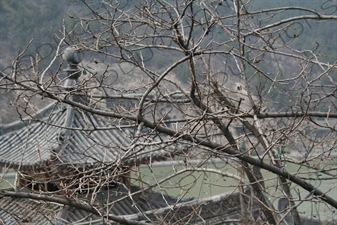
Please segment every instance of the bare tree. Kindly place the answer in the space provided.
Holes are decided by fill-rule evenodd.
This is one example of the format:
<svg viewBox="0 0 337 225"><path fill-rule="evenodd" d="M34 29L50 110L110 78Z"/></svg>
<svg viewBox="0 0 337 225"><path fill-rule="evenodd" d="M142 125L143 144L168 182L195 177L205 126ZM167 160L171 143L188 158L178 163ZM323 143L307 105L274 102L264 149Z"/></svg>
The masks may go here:
<svg viewBox="0 0 337 225"><path fill-rule="evenodd" d="M21 70L20 54L14 62L11 74L1 73L1 87L17 91L15 103L21 118L28 116L36 120L36 103L42 98L68 105L86 113L115 118L92 127L73 128L65 122L64 129L89 132L111 129L123 130L126 126L134 130L133 142L115 162L106 164L101 160L93 170L78 170L74 163L73 170L77 172L75 184L67 184L57 191L76 199L76 193L84 186L97 190L118 177L131 176L131 182L142 187L139 191L155 188L163 192L168 183L190 177L194 174L217 174L221 177L227 177L234 181L233 190L238 190L242 217L240 221L250 224L255 221L250 204L257 204L262 213L259 219L270 224L283 224L287 215L294 224L304 224L298 208L306 202L325 206L330 217L321 220L336 220L332 216L337 208L336 187L336 126L337 122L336 91L336 55L328 55L326 46L332 44L318 42L308 29L324 32L318 36L336 35L336 31L324 28L336 23L337 17L334 12L327 12L326 1L309 7L284 1L272 7L249 0L217 1L175 1L167 0L145 1L81 1L81 8L71 16L76 22L76 26L65 24L60 32L55 34L60 40L54 60L42 71L36 70L39 59L32 59L30 70ZM173 152L168 164L173 170L171 175L158 181L153 163L162 159L149 158L146 163L154 182L149 184L142 177L142 172L137 163L124 166L123 162L136 155L127 155L139 146L167 151L178 144L182 146L188 146L188 150ZM83 59L79 65L82 73L77 82L64 84L77 70L68 72L67 76L62 75L61 66L56 63L66 45L73 46L72 52ZM2 195L37 199L70 205L95 214L99 214L95 206L65 201L46 196L28 195L6 191ZM90 181L90 176L99 181L103 176L100 171L107 171L114 175L101 182ZM285 199L288 205L277 209L271 199ZM109 219L124 223L133 223L132 220L110 215ZM189 194L193 185L188 185L180 194L179 199ZM214 168L205 168L213 160L218 160ZM297 171L288 171L287 165L295 165ZM265 171L274 175L271 183ZM52 74L48 73L51 67L56 68ZM226 183L217 184L225 189ZM319 211L311 210L311 216ZM77 95L83 100L74 100ZM173 208L165 214L171 215Z"/></svg>

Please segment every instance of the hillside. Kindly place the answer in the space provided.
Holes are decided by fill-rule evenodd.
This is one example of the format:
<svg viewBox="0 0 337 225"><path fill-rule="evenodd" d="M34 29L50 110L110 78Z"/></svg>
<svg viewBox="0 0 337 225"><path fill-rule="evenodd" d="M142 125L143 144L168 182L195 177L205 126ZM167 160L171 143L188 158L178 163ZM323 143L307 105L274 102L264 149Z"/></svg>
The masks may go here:
<svg viewBox="0 0 337 225"><path fill-rule="evenodd" d="M80 2L63 0L58 1L40 0L0 0L0 70L6 73L10 73L12 63L18 53L25 49L30 40L32 41L27 51L21 59L21 68L31 64L31 60L37 57L43 59L39 65L39 71L43 70L53 58L60 36L60 32L64 23L70 29L68 25L77 23L76 19L72 19L67 16L67 13L80 11L83 6ZM301 50L308 49L314 49L317 44L320 47L316 52L323 61L333 63L335 62L337 53L337 46L335 42L337 39L336 22L327 22L305 21L299 20L291 31L289 31L288 35L300 35L301 39L295 39L290 42L290 46L295 46ZM293 6L309 7L328 15L335 12L336 7L333 2L321 1L311 1L311 5L307 6L307 0L301 0L295 1L287 0L281 1L259 0L249 4L247 8L250 12L262 9L289 6ZM7 108L9 106L9 102L14 100L14 93L5 93L1 90L0 104L7 107L1 109L2 123L11 121L10 117L14 114L15 110ZM151 66L162 68L171 61L169 53L158 54ZM289 17L304 14L296 10L283 12L269 20L275 21ZM188 65L182 65L173 72L178 73L182 82L188 82ZM212 31L212 38L218 38L220 42L224 35L220 27L215 26ZM287 70L291 70L294 62L280 61ZM225 14L227 9L225 1L219 9ZM97 1L98 6L101 1ZM219 59L219 64L223 62ZM265 70L270 69L266 66Z"/></svg>

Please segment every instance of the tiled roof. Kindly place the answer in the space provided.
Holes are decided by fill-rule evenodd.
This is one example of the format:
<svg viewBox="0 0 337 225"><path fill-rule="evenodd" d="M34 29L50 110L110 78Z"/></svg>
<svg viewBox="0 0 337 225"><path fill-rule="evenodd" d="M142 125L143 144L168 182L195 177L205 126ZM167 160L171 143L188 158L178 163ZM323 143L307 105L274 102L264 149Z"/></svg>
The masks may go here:
<svg viewBox="0 0 337 225"><path fill-rule="evenodd" d="M6 197L0 199L0 219L3 219L8 224L27 224L23 221L28 221L32 224L103 224L103 220L106 224L116 224L112 221L106 219L106 211L109 215L122 216L128 220L148 222L151 224L204 224L207 220L207 224L240 224L241 219L248 215L241 215L239 196L239 192L229 193L204 199L186 199L180 200L164 194L150 190L142 191L137 187L133 187L129 190L121 189L114 189L100 193L97 193L95 202L90 203L103 214L101 217L76 208L51 203L37 202L36 200L20 199L19 198L13 199ZM256 220L259 216L259 208L256 202L253 204L249 203L247 197L248 210ZM90 195L88 196L77 196L77 201L92 199ZM44 214L46 218L35 217L32 215L39 215ZM108 200L109 209L100 207L103 205L107 205ZM41 222L35 223L35 219L41 219ZM12 214L7 214L10 209ZM34 209L38 209L37 213Z"/></svg>
<svg viewBox="0 0 337 225"><path fill-rule="evenodd" d="M5 197L1 197L0 200L0 224L4 224L8 225L15 224L69 224L92 221L90 224L102 224L102 217L71 207L53 203L47 203L43 201L39 201L30 199ZM110 214L118 216L125 215L123 216L134 215L166 207L170 205L173 205L179 202L176 198L149 190L140 192L138 187L133 186L129 191L122 188L102 192L103 200L105 204L109 201ZM93 204L99 209L102 203L98 193L96 200ZM88 201L92 196L78 196L78 200ZM137 194L133 194L131 199L128 192L133 193L138 192ZM137 215L129 219L137 220ZM188 201L186 200L180 200L180 202Z"/></svg>
<svg viewBox="0 0 337 225"><path fill-rule="evenodd" d="M201 224L236 225L242 224L242 219L251 217L251 221L246 221L246 224L262 224L265 219L261 212L257 201L252 199L248 189L244 198L246 205L246 210L247 215L243 215L240 203L240 192L235 192L225 193L220 195L202 199L185 199L179 200L173 197L157 192L151 190L141 191L138 187L132 186L130 190L120 189L114 189L97 193L96 192L95 201L90 203L103 214L100 216L72 207L54 203L22 198L0 197L0 224L13 225L20 224L49 225L55 225L78 224L84 225L117 224L116 222L107 219L106 213L116 216L122 216L128 220L146 222L150 224ZM335 224L335 220L328 222L311 218L301 217L302 223L315 225L324 224ZM93 197L90 195L78 195L76 201L79 202L87 202ZM109 209L105 208L109 204ZM31 192L28 190L20 190L25 191ZM104 209L101 205L105 205Z"/></svg>
<svg viewBox="0 0 337 225"><path fill-rule="evenodd" d="M63 123L65 119L65 109L56 108L51 104L44 109L37 113L37 116L33 118L28 118L2 127L3 133L0 137L0 166L10 166L14 168L34 167L38 167L47 162L51 156L51 147L57 144L57 136L61 129L60 127L50 125L49 123L57 124L59 125ZM43 122L37 121L43 118Z"/></svg>
<svg viewBox="0 0 337 225"><path fill-rule="evenodd" d="M140 192L140 190L138 187L132 186L130 190L130 194L133 193L138 192L137 194L133 194L131 199L129 195L128 191L122 188L119 190L115 190L108 192L107 191L97 194L96 198L98 205L102 205L102 202L99 202L101 198L106 203L107 198L109 198L110 205L110 209L109 214L117 216L126 216L125 218L131 220L135 220L144 219L144 215L148 212L156 211L162 208L165 208L176 204L179 202L183 202L193 200L191 199L187 199L179 200L175 198L158 192L154 192L150 190ZM95 225L94 221L98 224L102 224L102 217L97 216L92 214L88 215L85 211L73 208L64 208L62 213L67 216L62 218L67 221L72 223L80 221L92 221Z"/></svg>
<svg viewBox="0 0 337 225"><path fill-rule="evenodd" d="M32 117L6 126L1 126L0 137L0 166L9 166L13 168L38 168L55 159L61 164L91 165L98 163L114 162L119 159L123 165L127 165L149 161L161 160L183 151L185 147L176 143L165 144L163 138L153 134L145 136L146 132L142 132L143 136L135 136L135 128L129 127L116 126L117 122L114 118L102 116L80 111L71 107L62 106L55 103L48 106Z"/></svg>
<svg viewBox="0 0 337 225"><path fill-rule="evenodd" d="M62 208L62 206L57 204L49 203L44 202L34 201L30 199L18 198L2 197L0 200L0 224L7 225L27 224L42 225L55 224L50 220L57 217L59 212Z"/></svg>

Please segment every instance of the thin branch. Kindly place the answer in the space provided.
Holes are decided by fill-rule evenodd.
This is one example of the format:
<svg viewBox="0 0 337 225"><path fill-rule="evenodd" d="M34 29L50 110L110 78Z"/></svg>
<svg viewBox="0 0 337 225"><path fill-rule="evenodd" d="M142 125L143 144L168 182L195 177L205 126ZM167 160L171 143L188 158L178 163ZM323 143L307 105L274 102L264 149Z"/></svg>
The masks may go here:
<svg viewBox="0 0 337 225"><path fill-rule="evenodd" d="M57 203L59 204L66 205L97 215L100 216L102 214L93 207L89 205L85 205L75 201L65 198L49 196L41 194L36 194L24 192L18 192L2 190L1 192L0 190L0 195L4 197L23 198L38 200ZM148 225L148 223L146 223L135 221L129 220L125 218L122 216L117 216L110 214L108 215L104 215L104 217L122 224L133 225Z"/></svg>

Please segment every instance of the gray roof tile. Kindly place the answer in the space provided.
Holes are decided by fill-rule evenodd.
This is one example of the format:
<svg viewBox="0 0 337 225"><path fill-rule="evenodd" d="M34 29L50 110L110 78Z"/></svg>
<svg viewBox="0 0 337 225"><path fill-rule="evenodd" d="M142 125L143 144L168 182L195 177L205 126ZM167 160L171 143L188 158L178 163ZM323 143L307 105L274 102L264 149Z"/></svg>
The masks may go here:
<svg viewBox="0 0 337 225"><path fill-rule="evenodd" d="M58 211L60 211L62 207L60 205L49 203L33 201L29 199L17 198L13 199L11 198L0 198L0 223L8 225L25 224L47 225L50 224L50 225L54 224L52 220L58 215Z"/></svg>
<svg viewBox="0 0 337 225"><path fill-rule="evenodd" d="M237 220L238 222L233 224L239 224L240 220L247 215L241 215L239 192L224 193L224 194L204 199L184 199L179 201L175 198L167 195L149 190L139 192L139 188L134 186L129 189L132 194L132 200L128 191L122 188L105 191L103 193L105 204L107 200L107 196L109 196L109 214L127 216L128 219L145 221L149 219L155 223L162 224L162 223L169 224L202 224L206 221L210 224L228 224L226 220ZM103 218L99 216L74 208L51 203L39 202L34 200L4 197L0 199L0 218L8 224L28 224L23 221L27 221L33 224L70 224L92 221L86 224L102 224L105 214L103 213ZM249 198L245 198L248 205L248 209L251 213L259 215L259 207L256 201L249 203ZM97 209L102 212L106 212L106 208L101 208L102 204L101 198L98 196L95 203ZM92 197L89 195L77 195L77 201L81 200L86 201ZM113 224L111 220L107 224ZM117 194L109 194L110 193L119 193Z"/></svg>
<svg viewBox="0 0 337 225"><path fill-rule="evenodd" d="M32 167L36 168L43 166L56 159L60 164L75 164L81 166L88 164L91 165L98 163L114 162L119 158L125 165L149 161L162 160L175 154L182 152L186 146L175 143L175 146L166 144L158 136L152 135L146 135L139 137L134 137L134 128L123 128L117 127L114 118L85 113L70 107L55 104L50 105L43 109L31 118L26 119L7 126L2 126L4 132L0 137L0 166L9 166L13 168L19 168L23 169ZM65 129L64 126L69 126L69 129Z"/></svg>

